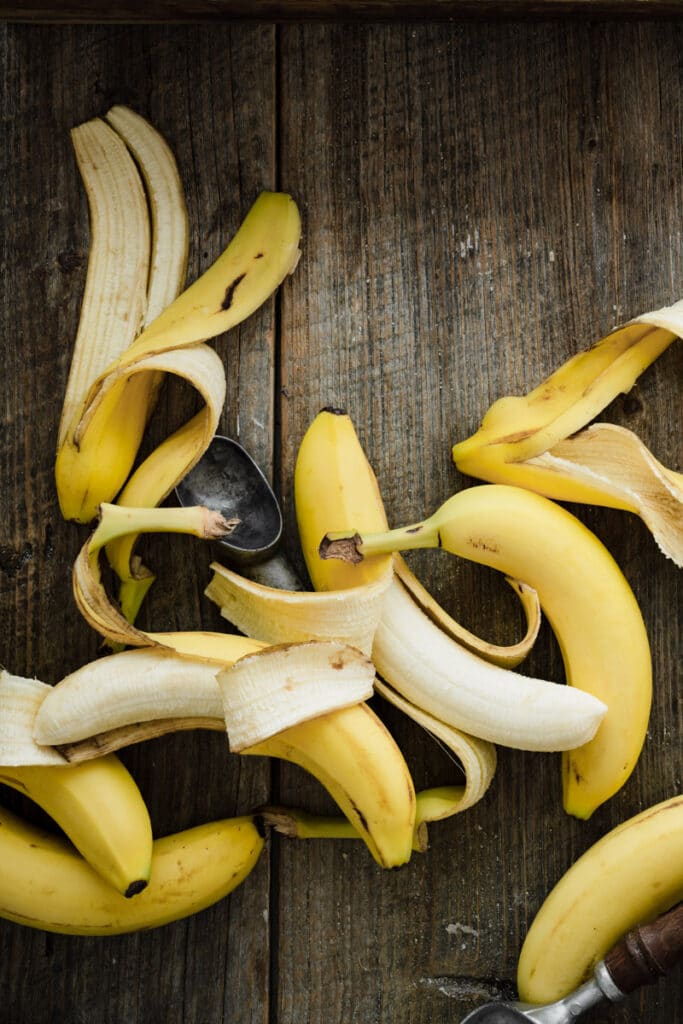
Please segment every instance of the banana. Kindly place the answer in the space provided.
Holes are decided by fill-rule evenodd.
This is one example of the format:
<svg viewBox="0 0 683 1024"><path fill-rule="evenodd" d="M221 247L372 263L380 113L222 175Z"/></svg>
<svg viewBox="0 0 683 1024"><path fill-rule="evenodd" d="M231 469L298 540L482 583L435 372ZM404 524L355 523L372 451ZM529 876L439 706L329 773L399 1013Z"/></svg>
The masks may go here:
<svg viewBox="0 0 683 1024"><path fill-rule="evenodd" d="M683 477L661 466L634 433L602 423L583 430L619 393L628 391L642 372L683 332L683 301L641 316L603 338L591 348L574 356L525 396L505 396L492 404L475 434L453 445L453 460L462 472L492 482L523 486L556 500L597 504L624 510L640 515L665 555L683 565L683 528L681 524Z"/></svg>
<svg viewBox="0 0 683 1024"><path fill-rule="evenodd" d="M95 518L99 505L117 498L123 506L158 506L201 457L216 429L225 398L225 373L218 355L202 342L237 325L259 307L294 269L299 257L300 219L295 202L287 195L263 192L256 200L229 246L211 268L180 295L187 264L188 224L182 186L173 154L161 136L143 119L125 107L112 107L105 121L96 118L71 131L78 164L89 202L92 240L85 291L60 425L55 471L60 507L65 518L85 523ZM199 412L149 455L130 476L164 374L182 376L197 389L205 403ZM132 534L109 545L107 556L120 581L120 601L123 617L133 622L154 577L134 553L137 538Z"/></svg>
<svg viewBox="0 0 683 1024"><path fill-rule="evenodd" d="M367 529L382 530L387 528L387 521L376 477L364 453L350 417L337 408L322 409L303 437L297 456L294 481L296 515L302 549L313 586L321 595L381 585L384 593L379 623L374 632L372 656L377 667L376 635L386 617L387 602L397 586L408 586L413 597L412 616L408 628L411 637L435 618L448 635L503 662L516 663L533 641L538 622L533 622L538 606L533 599L526 603L530 626L526 640L511 651L485 643L463 629L437 605L398 556L379 555L352 566L343 562L321 560L318 553L319 540L328 524L361 523ZM486 793L495 772L496 760L495 748L489 742L471 736L432 716L377 681L375 687L424 728L441 739L456 755L463 767L466 779L464 790L459 786L419 793L416 797L424 812L416 827L423 831L427 821L440 819L471 806Z"/></svg>
<svg viewBox="0 0 683 1024"><path fill-rule="evenodd" d="M0 807L0 916L16 923L47 931L76 935L113 935L158 927L195 913L221 900L242 883L256 864L263 847L263 839L252 817L241 817L204 824L154 841L149 884L135 899L125 900L100 878L67 841L29 824Z"/></svg>
<svg viewBox="0 0 683 1024"><path fill-rule="evenodd" d="M573 864L548 895L532 923L521 950L517 979L520 998L534 1004L549 1003L562 998L590 977L596 965L616 942L633 927L654 918L683 898L683 795L678 795L650 807L619 825L596 842Z"/></svg>
<svg viewBox="0 0 683 1024"><path fill-rule="evenodd" d="M241 750L241 754L277 757L298 765L317 778L333 798L381 867L395 867L407 862L412 852L416 809L413 782L401 752L387 729L366 703L360 703L297 725L263 742Z"/></svg>
<svg viewBox="0 0 683 1024"><path fill-rule="evenodd" d="M53 688L37 680L14 676L3 670L0 674L0 783L11 787L38 804L60 827L90 865L106 882L125 896L132 896L143 890L149 880L152 849L152 829L146 805L134 780L122 763L114 755L73 767L52 747L39 747L32 735L36 713Z"/></svg>
<svg viewBox="0 0 683 1024"><path fill-rule="evenodd" d="M378 863L388 868L403 863L410 857L415 820L415 796L410 774L399 748L375 714L361 701L372 694L374 668L368 658L346 645L329 641L269 647L260 641L227 634L156 634L159 646L120 652L82 667L50 689L35 717L34 738L39 744L53 744L71 762L80 762L175 729L210 728L229 732L230 748L243 754L257 753L289 760L309 770L326 787L343 812L349 814ZM311 729L303 728L312 714Z"/></svg>
<svg viewBox="0 0 683 1024"><path fill-rule="evenodd" d="M547 498L507 485L485 485L464 490L451 497L428 520L381 534L324 538L320 556L360 560L404 549L438 547L525 580L537 591L542 607L559 641L569 684L602 701L609 708L593 740L563 754L563 793L566 812L584 819L622 787L634 769L646 735L652 696L652 671L648 638L636 599L620 569L602 543L574 516Z"/></svg>

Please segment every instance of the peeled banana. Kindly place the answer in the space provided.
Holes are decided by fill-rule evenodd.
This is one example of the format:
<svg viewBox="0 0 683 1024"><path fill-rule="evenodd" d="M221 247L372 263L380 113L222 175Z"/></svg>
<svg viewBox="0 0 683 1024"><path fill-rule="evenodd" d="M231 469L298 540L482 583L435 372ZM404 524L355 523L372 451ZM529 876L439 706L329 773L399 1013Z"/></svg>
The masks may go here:
<svg viewBox="0 0 683 1024"><path fill-rule="evenodd" d="M596 965L613 945L634 926L651 920L683 898L683 796L678 795L648 808L615 828L593 845L573 864L548 895L532 923L521 950L517 978L520 998L531 1003L552 1002L565 996L591 975Z"/></svg>
<svg viewBox="0 0 683 1024"><path fill-rule="evenodd" d="M391 868L410 858L415 821L415 793L408 768L397 744L363 700L371 695L374 669L368 658L348 645L331 641L273 646L231 634L157 634L164 643L173 644L174 652L163 646L120 652L82 667L49 690L35 717L34 736L39 743L56 745L69 760L78 761L178 728L227 729L231 750L286 759L310 771L347 813L379 864Z"/></svg>
<svg viewBox="0 0 683 1024"><path fill-rule="evenodd" d="M561 647L568 683L606 705L608 710L594 738L563 754L564 805L567 812L584 819L623 786L636 764L646 735L652 696L652 671L648 638L638 604L622 572L601 542L575 517L555 503L523 489L502 485L485 485L458 492L426 521L384 533L325 537L321 545L321 557L342 557L350 563L398 550L438 547L520 578L535 589ZM542 729L553 730L556 721L549 717Z"/></svg>
<svg viewBox="0 0 683 1024"><path fill-rule="evenodd" d="M219 901L241 884L255 866L263 847L263 838L253 818L247 816L204 824L154 841L149 882L145 890L133 899L126 900L100 878L67 841L25 822L4 808L0 808L0 916L16 923L47 931L79 935L111 935L158 927L197 912Z"/></svg>

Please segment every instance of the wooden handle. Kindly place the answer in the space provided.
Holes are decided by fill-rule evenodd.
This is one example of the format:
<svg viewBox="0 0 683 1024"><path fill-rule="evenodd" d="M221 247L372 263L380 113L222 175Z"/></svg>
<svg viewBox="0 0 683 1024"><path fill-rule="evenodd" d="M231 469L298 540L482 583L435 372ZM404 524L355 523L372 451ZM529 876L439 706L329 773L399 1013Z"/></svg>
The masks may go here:
<svg viewBox="0 0 683 1024"><path fill-rule="evenodd" d="M604 958L604 963L614 982L625 995L641 986L654 982L683 958L683 901L652 922L638 927L627 934Z"/></svg>

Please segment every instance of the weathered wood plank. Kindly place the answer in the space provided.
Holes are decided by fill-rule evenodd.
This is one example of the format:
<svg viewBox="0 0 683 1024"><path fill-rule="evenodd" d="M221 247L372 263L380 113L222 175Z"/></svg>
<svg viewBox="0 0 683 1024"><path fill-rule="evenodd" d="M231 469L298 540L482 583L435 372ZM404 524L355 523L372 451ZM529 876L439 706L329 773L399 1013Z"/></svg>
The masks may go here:
<svg viewBox="0 0 683 1024"><path fill-rule="evenodd" d="M578 20L565 23L347 26L0 28L2 79L2 401L0 451L0 613L4 626L0 659L11 669L52 681L98 652L67 598L70 565L83 533L60 522L52 484L54 439L87 255L87 213L68 145L68 127L120 101L135 105L165 132L180 160L193 226L192 277L219 253L259 188L277 184L293 192L304 212L304 256L282 293L279 327L271 304L238 332L217 342L230 370L224 430L240 436L268 471L274 461L287 515L287 549L301 567L294 530L290 476L300 436L322 404L348 407L379 476L392 522L418 518L464 481L450 465L450 444L473 430L492 398L528 386L621 320L681 296L680 33L679 23L600 24ZM614 823L681 786L680 574L664 562L641 524L619 514L584 508L577 512L603 537L633 582L651 632L657 684L650 736L640 765L628 787L588 823L569 821L560 812L559 757L500 752L500 770L486 801L462 818L432 828L432 849L400 872L380 872L359 844L270 842L271 855L228 901L187 922L154 933L98 941L47 936L0 922L0 1005L12 1020L224 1022L452 1022L487 996L509 991L523 933L549 887L584 848ZM127 751L160 832L252 807L270 794L266 764L227 758L221 737L183 735ZM160 578L144 616L157 628L222 625L201 594L207 576L206 553L197 543L151 543L145 549ZM511 637L519 625L514 605L491 574L429 554L412 560L431 589L465 621L488 635ZM673 347L609 416L640 431L662 461L680 468L680 345ZM404 747L419 787L458 776L441 751L397 714L377 705ZM681 999L681 974L616 1009L595 1012L588 1020L646 1024L675 1019ZM304 774L287 768L276 775L275 797L321 809L330 803ZM562 679L560 657L546 626L527 671ZM192 406L193 396L170 387L153 429L158 435Z"/></svg>
<svg viewBox="0 0 683 1024"><path fill-rule="evenodd" d="M73 0L58 6L38 0L11 0L0 5L0 17L15 21L54 23L138 23L219 21L233 18L267 21L317 20L331 22L365 20L448 20L456 18L493 18L497 17L530 18L581 15L616 17L679 16L680 7L676 0L154 0L141 5L133 0L117 0L113 4L99 0Z"/></svg>
<svg viewBox="0 0 683 1024"><path fill-rule="evenodd" d="M70 564L86 532L61 521L52 480L56 433L84 279L88 247L87 207L68 139L69 128L123 101L148 117L167 137L177 157L186 188L192 233L188 278L193 280L225 247L260 189L275 185L274 31L272 27L223 25L201 30L2 27L2 36L2 342L1 539L0 614L3 625L0 659L10 670L52 681L98 655L98 640L79 617L70 594ZM0 1018L19 1021L145 1020L224 1022L234 1020L261 1024L268 1019L269 927L269 862L266 854L243 889L204 914L156 932L97 941L52 936L0 922ZM269 765L229 757L223 736L197 733L169 737L122 753L147 799L157 835L252 809L267 800L270 784ZM272 462L274 306L271 302L242 328L215 342L227 365L229 384L223 429L253 449L268 472ZM224 628L221 618L201 593L209 577L207 548L179 537L177 543L145 542L145 555L159 575L140 621L152 628ZM159 439L194 411L196 397L187 387L169 386L155 415L152 432Z"/></svg>
<svg viewBox="0 0 683 1024"><path fill-rule="evenodd" d="M282 303L282 484L293 538L291 471L300 437L321 406L347 408L375 467L392 524L415 521L465 482L450 463L450 445L471 432L494 397L527 389L571 355L631 316L674 300L681 295L679 124L680 28L576 23L569 25L282 27L281 179L304 207L305 253ZM545 893L578 854L613 824L646 805L681 790L681 716L677 697L680 583L639 522L605 510L577 509L622 563L642 604L652 640L658 682L651 731L641 764L627 788L587 823L570 820L561 811L559 757L501 751L499 772L487 799L464 816L431 829L431 851L399 872L383 874L358 849L281 850L278 1019L281 1024L354 1021L452 1022L485 998L510 986L523 934ZM614 403L609 416L640 431L667 465L681 465L680 398L680 345L655 365L632 395ZM497 637L511 635L511 602L492 575L433 553L411 558L432 590L469 625ZM394 713L381 709L407 752L418 786L448 778L444 755ZM592 1020L657 1021L673 1016L681 1001L680 976L617 1010L595 1011ZM560 656L546 626L525 672L562 679ZM315 791L293 772L283 772L282 798L317 801Z"/></svg>

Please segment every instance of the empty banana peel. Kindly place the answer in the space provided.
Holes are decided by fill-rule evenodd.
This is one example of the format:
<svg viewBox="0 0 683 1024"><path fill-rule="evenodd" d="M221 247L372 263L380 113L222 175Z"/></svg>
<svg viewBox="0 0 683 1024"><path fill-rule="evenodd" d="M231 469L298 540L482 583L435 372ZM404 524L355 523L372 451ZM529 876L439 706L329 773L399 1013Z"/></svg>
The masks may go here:
<svg viewBox="0 0 683 1024"><path fill-rule="evenodd" d="M100 557L103 547L131 534L147 532L179 532L210 540L224 536L234 529L235 521L227 521L219 513L200 506L177 508L129 508L104 502L100 508L100 518L97 528L81 549L73 566L72 579L74 597L79 610L90 626L110 643L143 647L163 643L153 634L144 632L134 627L109 598L101 578Z"/></svg>
<svg viewBox="0 0 683 1024"><path fill-rule="evenodd" d="M188 221L182 186L172 151L154 128L127 107L116 106L102 119L89 120L72 131L72 142L89 204L91 239L87 278L59 431L55 474L60 505L64 518L86 523L95 518L100 503L116 499L122 505L153 507L160 504L199 459L215 433L225 397L225 373L219 357L202 342L234 327L256 310L294 269L299 257L300 220L297 206L288 195L263 192L256 200L229 246L208 271L181 294L187 265ZM164 375L169 373L184 378L201 394L204 404L200 411L163 443L130 475ZM107 555L121 582L120 601L124 617L133 621L154 578L134 553L135 535L110 545Z"/></svg>
<svg viewBox="0 0 683 1024"><path fill-rule="evenodd" d="M527 395L502 397L489 408L477 433L453 446L453 460L463 473L496 483L508 483L527 488L559 501L584 502L627 510L642 517L663 553L677 564L683 566L683 476L661 466L636 435L623 428L600 423L583 430L617 395L628 391L643 371L683 332L683 301L641 316L606 336L591 348L573 357Z"/></svg>

